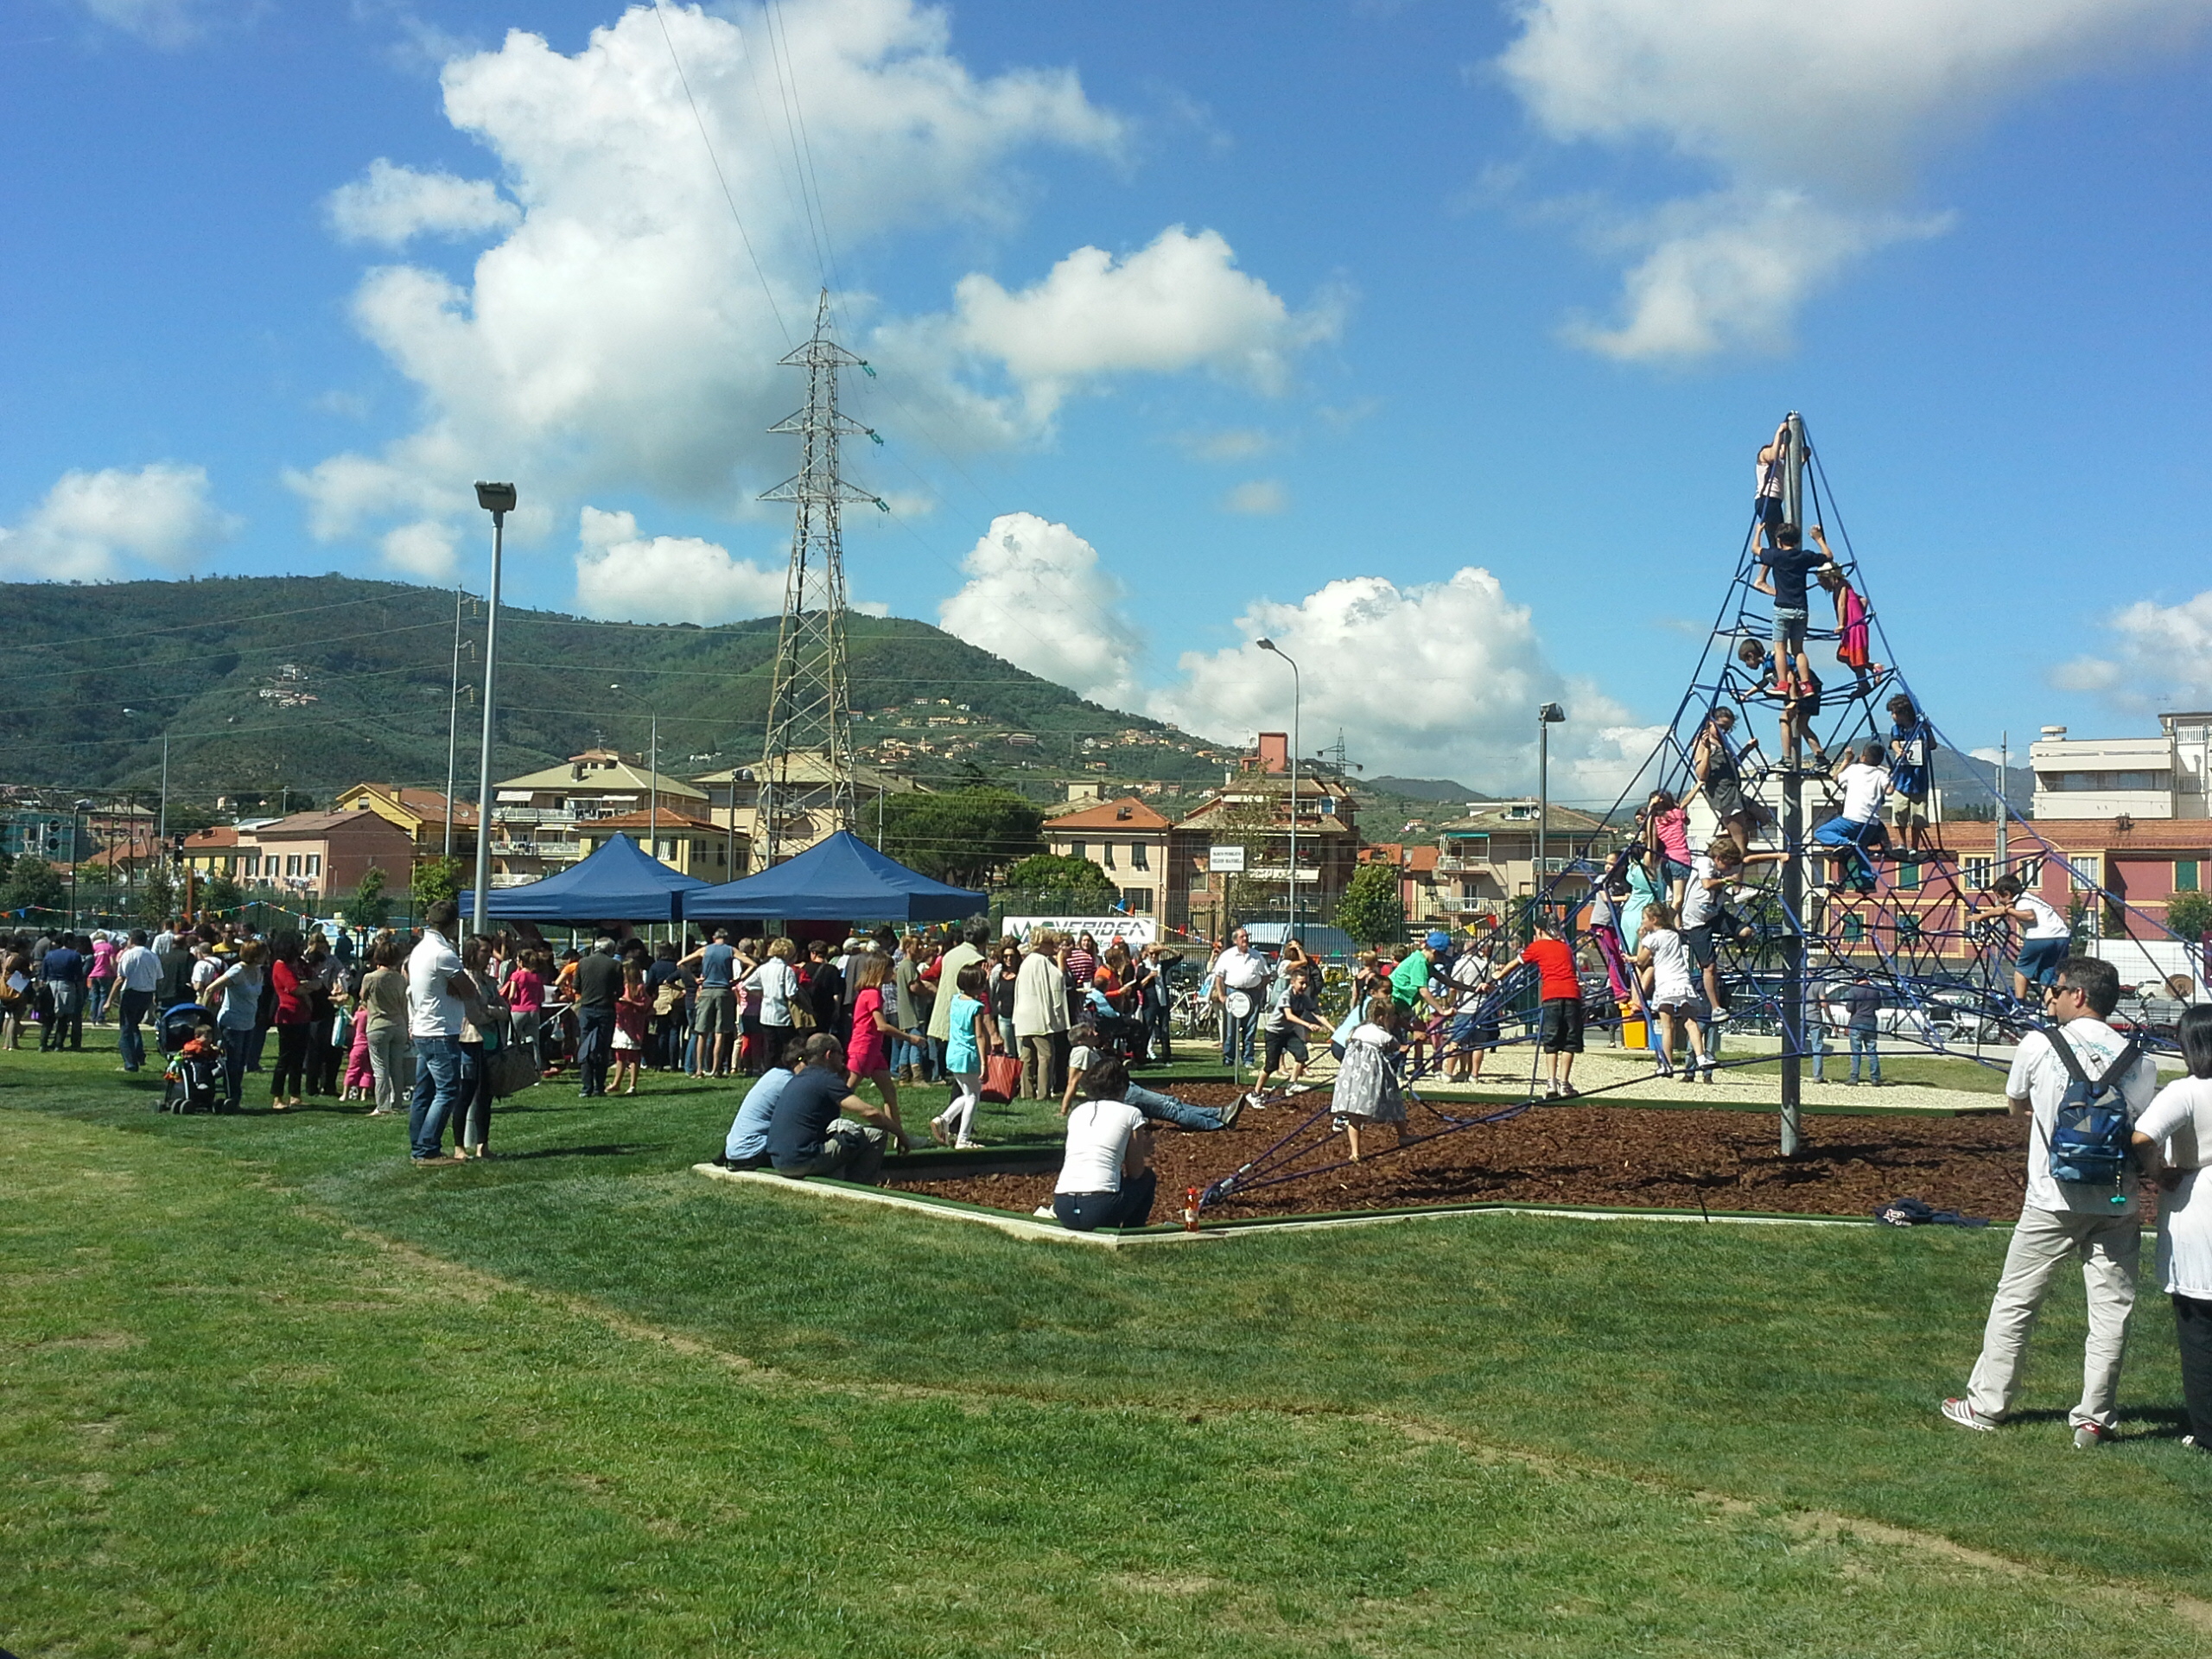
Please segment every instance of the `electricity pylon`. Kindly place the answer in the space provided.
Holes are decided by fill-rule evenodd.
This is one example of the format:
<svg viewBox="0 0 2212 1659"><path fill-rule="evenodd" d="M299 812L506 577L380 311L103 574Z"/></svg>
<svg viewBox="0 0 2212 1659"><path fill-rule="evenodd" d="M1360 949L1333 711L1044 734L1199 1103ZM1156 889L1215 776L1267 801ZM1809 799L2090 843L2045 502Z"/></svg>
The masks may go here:
<svg viewBox="0 0 2212 1659"><path fill-rule="evenodd" d="M872 493L845 482L837 472L841 435L874 435L837 410L839 370L868 365L830 337L830 302L823 291L813 335L779 362L807 370L807 406L767 429L802 436L801 470L759 499L796 503L795 524L758 791L754 838L762 869L789 857L854 822L855 807L840 512L847 501L884 505Z"/></svg>

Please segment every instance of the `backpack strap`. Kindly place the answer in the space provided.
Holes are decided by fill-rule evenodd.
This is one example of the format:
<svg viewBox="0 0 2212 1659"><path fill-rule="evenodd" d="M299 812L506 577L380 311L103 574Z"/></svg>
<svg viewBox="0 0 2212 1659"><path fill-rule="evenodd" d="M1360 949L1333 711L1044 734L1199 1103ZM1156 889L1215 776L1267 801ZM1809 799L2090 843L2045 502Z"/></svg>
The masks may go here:
<svg viewBox="0 0 2212 1659"><path fill-rule="evenodd" d="M2043 1033L2074 1081L2087 1084L2092 1081L2087 1075L2077 1056L2063 1038L2058 1027L2044 1027Z"/></svg>

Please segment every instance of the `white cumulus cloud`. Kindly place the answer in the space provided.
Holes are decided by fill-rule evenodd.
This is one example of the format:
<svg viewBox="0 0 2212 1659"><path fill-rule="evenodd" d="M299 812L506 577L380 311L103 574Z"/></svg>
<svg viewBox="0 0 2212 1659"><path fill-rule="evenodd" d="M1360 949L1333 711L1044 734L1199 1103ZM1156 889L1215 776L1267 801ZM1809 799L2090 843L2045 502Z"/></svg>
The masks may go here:
<svg viewBox="0 0 2212 1659"><path fill-rule="evenodd" d="M389 165L341 189L329 210L344 232L386 242L420 232L499 233L462 281L419 264L388 264L366 271L353 301L354 323L416 390L421 423L375 454L344 453L288 474L317 537L334 539L467 514L473 477L513 475L563 505L615 488L732 509L792 470L791 440L764 432L804 395L799 377L774 361L811 327L819 277L816 232L796 188L784 87L794 86L809 141L807 177L841 257L880 244L1012 225L1026 194L1020 165L1044 148L1116 156L1125 124L1088 99L1072 71L1016 67L979 76L951 52L948 13L911 0L785 0L775 12L786 77L779 80L760 7L632 6L570 54L518 29L497 49L454 59L441 74L447 120L485 149L502 188ZM1067 381L1124 366L1217 367L1265 379L1302 324L1268 313L1265 289L1202 235L1111 266L1104 286L1118 307L1110 335L1068 357L1038 338L1029 295L982 292L972 342L945 343L969 314L949 310L915 333L937 343L903 359L894 320L862 293L841 296L838 320L885 368L952 410L970 439L1001 442L1019 435L1000 400L949 378L971 360ZM1214 341L1187 331L1147 356L1132 321L1141 279L1180 252L1198 305L1229 334Z"/></svg>
<svg viewBox="0 0 2212 1659"><path fill-rule="evenodd" d="M735 559L721 545L696 537L641 537L635 517L627 512L608 512L586 505L581 511L575 567L577 601L583 613L597 618L647 622L690 622L709 626L781 612L786 574Z"/></svg>
<svg viewBox="0 0 2212 1659"><path fill-rule="evenodd" d="M444 171L424 172L397 165L381 156L372 162L364 178L334 190L325 204L332 227L342 239L397 247L417 235L463 236L506 230L520 221L520 209L499 196L496 187L487 181L463 179Z"/></svg>
<svg viewBox="0 0 2212 1659"><path fill-rule="evenodd" d="M968 582L939 607L940 625L949 632L1031 672L1075 689L1086 696L1113 707L1132 707L1137 696L1136 663L1142 652L1141 637L1123 613L1122 586L1101 569L1097 551L1071 529L1025 512L998 516L963 562Z"/></svg>
<svg viewBox="0 0 2212 1659"><path fill-rule="evenodd" d="M1295 603L1255 602L1235 623L1246 642L1218 652L1185 653L1177 681L1154 694L1149 712L1195 730L1230 737L1290 727L1292 684L1281 658L1250 642L1267 637L1297 663L1303 689L1302 719L1308 752L1340 728L1371 773L1455 777L1480 787L1505 788L1532 784L1535 769L1535 710L1542 701L1559 700L1569 709L1569 724L1554 729L1552 748L1553 791L1560 798L1611 798L1659 742L1664 728L1639 725L1592 683L1561 674L1546 657L1528 607L1512 603L1490 571L1468 566L1441 582L1403 586L1374 575L1334 580Z"/></svg>
<svg viewBox="0 0 2212 1659"><path fill-rule="evenodd" d="M2212 0L1897 0L1777 8L1750 0L1516 0L1521 30L1497 65L1541 130L1557 140L1652 144L1713 170L1716 188L1613 226L1611 239L1632 250L1621 320L1613 327L1579 324L1570 332L1588 347L1624 359L1679 359L1780 341L1802 301L1854 260L1885 245L1939 231L1942 217L1905 210L1916 168L1942 140L1969 130L2038 86L2177 46L2212 16Z"/></svg>
<svg viewBox="0 0 2212 1659"><path fill-rule="evenodd" d="M2111 640L2110 655L2085 654L2060 664L2048 672L2049 682L2058 690L2097 694L2117 709L2138 714L2206 706L2212 695L2212 589L2173 606L2139 600L2104 619Z"/></svg>
<svg viewBox="0 0 2212 1659"><path fill-rule="evenodd" d="M1334 336L1341 326L1341 302L1329 297L1307 312L1295 312L1262 280L1236 269L1233 251L1218 232L1174 226L1142 249L1119 259L1096 246L1077 249L1028 288L1010 292L988 275L971 274L957 284L952 334L962 350L1000 362L1023 389L1033 416L1046 418L1072 389L1089 380L1132 372L1169 372L1205 367L1270 391L1282 388L1294 357L1304 347Z"/></svg>
<svg viewBox="0 0 2212 1659"><path fill-rule="evenodd" d="M395 527L380 538L379 548L386 562L398 570L415 576L442 582L454 573L459 534L449 525L435 520L423 520Z"/></svg>
<svg viewBox="0 0 2212 1659"><path fill-rule="evenodd" d="M205 468L162 461L132 471L118 468L66 473L18 526L0 530L0 568L10 580L93 580L117 576L135 561L174 572L187 569L197 556L235 531L239 521L212 503Z"/></svg>

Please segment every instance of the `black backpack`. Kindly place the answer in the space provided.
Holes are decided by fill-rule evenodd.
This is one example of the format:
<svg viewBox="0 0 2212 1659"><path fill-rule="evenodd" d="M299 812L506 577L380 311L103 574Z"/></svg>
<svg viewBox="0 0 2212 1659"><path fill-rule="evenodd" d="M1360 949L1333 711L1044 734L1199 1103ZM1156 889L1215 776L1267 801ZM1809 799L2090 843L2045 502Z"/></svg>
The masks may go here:
<svg viewBox="0 0 2212 1659"><path fill-rule="evenodd" d="M2131 1159L2132 1120L2120 1085L2141 1058L2139 1042L2132 1039L2097 1079L2087 1076L2077 1056L2056 1029L2044 1033L2070 1076L2069 1084L2056 1109L2048 1140L2052 1178L2063 1184L2117 1188Z"/></svg>

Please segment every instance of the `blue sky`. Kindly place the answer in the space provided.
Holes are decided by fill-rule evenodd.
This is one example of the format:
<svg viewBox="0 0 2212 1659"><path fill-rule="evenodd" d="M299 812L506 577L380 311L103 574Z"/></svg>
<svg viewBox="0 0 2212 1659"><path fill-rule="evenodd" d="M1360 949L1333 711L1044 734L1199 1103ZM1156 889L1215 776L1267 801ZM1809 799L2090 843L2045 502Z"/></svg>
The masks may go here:
<svg viewBox="0 0 2212 1659"><path fill-rule="evenodd" d="M848 568L859 599L938 620L1041 673L1228 738L1287 719L1287 674L1249 642L1268 632L1300 658L1310 747L1344 727L1356 759L1500 789L1528 783L1533 702L1560 696L1576 716L1554 753L1597 796L1680 696L1744 530L1751 452L1786 407L1806 411L1892 646L1941 726L1970 748L2055 721L2083 731L2140 731L2153 708L2212 701L2212 601L2198 500L2207 469L2208 0L2050 0L2025 18L1946 0L1802 19L1738 0L1074 6L797 0L760 9L202 0L22 0L0 25L11 257L0 264L0 567L10 578L301 570L484 582L471 477L513 474L524 495L507 579L518 601L645 620L722 620L773 606L789 524L749 499L791 469L791 444L758 430L798 401L797 374L766 367L802 321L823 270L801 213L784 89L795 85L849 341L880 368L848 405L886 437L849 467L897 508L851 520ZM713 160L669 67L671 40L714 138ZM720 162L761 262L748 262L711 168Z"/></svg>

